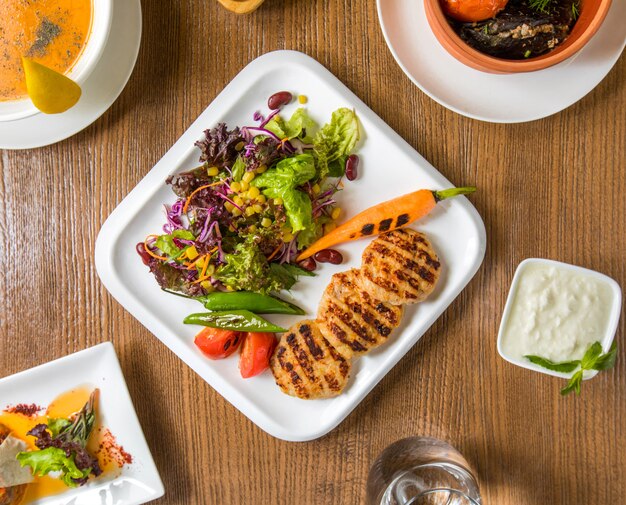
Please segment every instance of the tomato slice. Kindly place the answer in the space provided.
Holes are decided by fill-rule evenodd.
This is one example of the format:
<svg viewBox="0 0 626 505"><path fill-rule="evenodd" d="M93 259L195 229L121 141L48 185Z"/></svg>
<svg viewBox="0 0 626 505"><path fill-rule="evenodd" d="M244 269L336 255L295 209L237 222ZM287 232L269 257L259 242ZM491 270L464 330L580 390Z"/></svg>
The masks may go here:
<svg viewBox="0 0 626 505"><path fill-rule="evenodd" d="M257 375L269 367L269 360L276 346L277 342L273 333L261 333L249 332L245 338L242 347L239 364L240 371L242 378L249 378Z"/></svg>
<svg viewBox="0 0 626 505"><path fill-rule="evenodd" d="M194 341L195 345L210 359L222 359L230 355L236 351L239 346L242 339L241 332L207 327L197 334Z"/></svg>

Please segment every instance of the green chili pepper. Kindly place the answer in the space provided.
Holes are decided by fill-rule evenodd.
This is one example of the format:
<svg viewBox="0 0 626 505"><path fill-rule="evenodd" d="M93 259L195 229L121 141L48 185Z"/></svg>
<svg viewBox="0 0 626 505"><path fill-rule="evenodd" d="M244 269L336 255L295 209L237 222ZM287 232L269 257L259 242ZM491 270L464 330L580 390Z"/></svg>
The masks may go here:
<svg viewBox="0 0 626 505"><path fill-rule="evenodd" d="M243 291L235 292L214 292L207 295L195 297L189 297L180 293L167 290L165 291L179 296L183 296L201 302L207 310L216 311L248 310L254 313L263 314L278 314L301 315L305 314L304 310L297 306L281 299L268 295L252 292Z"/></svg>
<svg viewBox="0 0 626 505"><path fill-rule="evenodd" d="M274 333L281 332L285 332L286 330L247 310L235 310L231 311L227 311L200 313L195 313L188 316L184 319L184 324L193 324L235 331L254 332L269 332Z"/></svg>

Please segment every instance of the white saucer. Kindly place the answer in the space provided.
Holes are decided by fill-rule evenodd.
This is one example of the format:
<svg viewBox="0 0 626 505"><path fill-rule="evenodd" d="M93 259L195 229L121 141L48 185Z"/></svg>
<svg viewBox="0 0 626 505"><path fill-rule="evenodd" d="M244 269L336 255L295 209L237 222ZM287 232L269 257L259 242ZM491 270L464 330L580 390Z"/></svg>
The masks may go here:
<svg viewBox="0 0 626 505"><path fill-rule="evenodd" d="M57 115L46 115L41 113L14 121L0 122L0 149L27 149L41 147L58 142L74 135L96 121L116 100L125 86L134 68L140 45L142 26L141 7L140 0L114 0L110 35L99 63L82 87L82 95L78 104L67 112Z"/></svg>
<svg viewBox="0 0 626 505"><path fill-rule="evenodd" d="M561 111L579 100L592 90L609 72L618 59L626 43L626 0L614 0L603 25L586 47L576 55L556 66L540 71L522 74L497 75L480 72L464 65L447 53L434 36L426 18L422 0L377 0L379 20L387 43L394 57L407 76L426 94L445 107L470 118L499 123L512 123L536 120Z"/></svg>

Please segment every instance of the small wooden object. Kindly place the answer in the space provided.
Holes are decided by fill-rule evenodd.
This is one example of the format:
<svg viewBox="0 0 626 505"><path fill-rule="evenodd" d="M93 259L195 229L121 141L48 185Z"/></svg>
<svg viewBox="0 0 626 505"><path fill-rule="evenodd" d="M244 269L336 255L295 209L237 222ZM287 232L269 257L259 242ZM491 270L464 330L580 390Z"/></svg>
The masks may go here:
<svg viewBox="0 0 626 505"><path fill-rule="evenodd" d="M227 9L238 14L247 14L252 12L256 10L265 0L219 0L220 3Z"/></svg>

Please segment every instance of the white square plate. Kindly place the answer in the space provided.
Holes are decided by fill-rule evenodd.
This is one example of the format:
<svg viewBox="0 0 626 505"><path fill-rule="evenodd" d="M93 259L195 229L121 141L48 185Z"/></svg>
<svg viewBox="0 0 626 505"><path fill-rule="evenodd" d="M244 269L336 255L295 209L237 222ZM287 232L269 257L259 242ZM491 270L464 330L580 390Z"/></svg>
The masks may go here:
<svg viewBox="0 0 626 505"><path fill-rule="evenodd" d="M30 505L140 505L164 496L164 488L141 429L113 346L110 341L5 378L0 379L0 409L23 403L46 406L59 395L82 385L100 389L99 414L103 426L109 429L116 439L133 458L132 464L123 467L119 476L107 479L106 475L94 480L83 486L57 495L40 499Z"/></svg>
<svg viewBox="0 0 626 505"><path fill-rule="evenodd" d="M135 245L151 233L159 232L164 222L163 204L175 202L175 196L164 181L169 174L198 166L199 151L193 146L205 130L225 121L229 127L251 125L254 111L266 111L267 96L284 89L309 97L307 108L318 124L324 124L338 107L354 108L361 122L363 135L357 151L361 159L360 174L356 181L347 183L338 197L345 216L350 216L374 204L421 188L440 189L453 186L335 77L316 61L299 52L277 51L260 57L244 68L189 128L170 150L120 204L103 225L96 243L96 267L105 286L122 305L224 397L261 428L275 437L292 441L312 440L325 434L339 424L416 342L472 278L482 262L486 242L483 222L473 206L463 197L444 202L417 225L430 237L444 267L436 292L425 302L407 309L401 326L387 344L354 362L351 382L341 395L333 399L306 401L284 395L275 384L269 372L248 380L240 378L236 356L220 361L209 361L194 346L193 337L201 328L182 324L186 314L203 310L199 303L163 293L135 251ZM342 265L320 264L315 278L302 278L290 293L293 300L307 311L307 317L314 317L322 293L333 274L360 265L360 256L368 241L362 240L340 246L345 259ZM270 318L285 328L300 319L290 315ZM293 103L283 112L287 117L298 105Z"/></svg>

